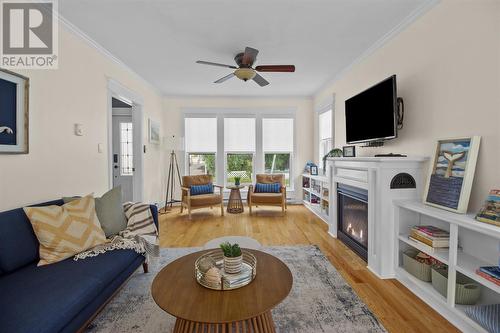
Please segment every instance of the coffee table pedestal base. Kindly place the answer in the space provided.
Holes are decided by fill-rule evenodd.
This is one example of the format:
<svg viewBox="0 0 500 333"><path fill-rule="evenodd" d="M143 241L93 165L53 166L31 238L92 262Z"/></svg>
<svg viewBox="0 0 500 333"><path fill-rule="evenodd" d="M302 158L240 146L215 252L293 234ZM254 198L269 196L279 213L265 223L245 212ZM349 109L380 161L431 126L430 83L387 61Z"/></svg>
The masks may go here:
<svg viewBox="0 0 500 333"><path fill-rule="evenodd" d="M177 318L173 332L176 333L275 333L276 331L270 310L256 317L246 320L227 323L205 323L195 322Z"/></svg>

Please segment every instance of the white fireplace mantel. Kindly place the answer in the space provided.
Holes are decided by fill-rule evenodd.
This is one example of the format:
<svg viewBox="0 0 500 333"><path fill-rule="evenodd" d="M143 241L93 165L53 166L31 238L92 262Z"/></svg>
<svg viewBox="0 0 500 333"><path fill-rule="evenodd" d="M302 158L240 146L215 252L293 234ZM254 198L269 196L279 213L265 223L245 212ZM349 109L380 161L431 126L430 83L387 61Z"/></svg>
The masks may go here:
<svg viewBox="0 0 500 333"><path fill-rule="evenodd" d="M393 200L406 199L420 199L422 194L424 174L424 166L428 158L422 157L341 157L327 159L327 169L331 178L330 190L330 207L329 232L333 237L337 238L337 188L338 184L344 184L368 190L368 269L381 278L394 278L395 274L393 265L394 259L394 235ZM401 173L406 173L414 177L416 188L391 189L391 182L395 176Z"/></svg>

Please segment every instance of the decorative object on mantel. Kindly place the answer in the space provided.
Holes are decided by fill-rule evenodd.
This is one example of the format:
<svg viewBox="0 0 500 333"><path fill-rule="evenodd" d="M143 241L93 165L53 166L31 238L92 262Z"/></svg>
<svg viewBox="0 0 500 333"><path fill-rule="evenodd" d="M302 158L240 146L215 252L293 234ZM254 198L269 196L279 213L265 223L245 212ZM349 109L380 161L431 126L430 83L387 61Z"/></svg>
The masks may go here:
<svg viewBox="0 0 500 333"><path fill-rule="evenodd" d="M490 192L488 197L483 206L477 214L475 218L479 221L482 222L498 226L500 227L500 189L494 189L490 191Z"/></svg>
<svg viewBox="0 0 500 333"><path fill-rule="evenodd" d="M326 161L328 157L341 157L343 156L343 152L341 149L335 148L331 150L323 157L323 174L327 173L326 172Z"/></svg>
<svg viewBox="0 0 500 333"><path fill-rule="evenodd" d="M29 85L29 79L18 74L5 70L0 69L0 153L5 154L14 154L16 153L27 154L29 149L28 135L29 111L28 113Z"/></svg>
<svg viewBox="0 0 500 333"><path fill-rule="evenodd" d="M431 171L427 182L424 201L426 204L458 213L465 213L468 205L476 164L479 149L480 139L479 135L471 137L465 137L439 140L437 144Z"/></svg>
<svg viewBox="0 0 500 333"><path fill-rule="evenodd" d="M149 117L148 126L149 142L153 144L159 145L160 143L160 124L156 121L155 121L150 118Z"/></svg>
<svg viewBox="0 0 500 333"><path fill-rule="evenodd" d="M242 252L238 243L232 244L228 242L220 243L220 247L224 254L224 272L231 274L240 273L242 266Z"/></svg>
<svg viewBox="0 0 500 333"><path fill-rule="evenodd" d="M207 288L217 290L228 290L237 289L247 285L252 282L256 275L257 260L253 254L248 251L240 250L240 267L237 272L230 269L235 267L231 261L226 266L226 259L236 259L239 257L226 257L224 253L221 249L216 249L205 253L195 261L195 276L198 283Z"/></svg>
<svg viewBox="0 0 500 333"><path fill-rule="evenodd" d="M343 149L343 157L355 157L355 146L344 146Z"/></svg>

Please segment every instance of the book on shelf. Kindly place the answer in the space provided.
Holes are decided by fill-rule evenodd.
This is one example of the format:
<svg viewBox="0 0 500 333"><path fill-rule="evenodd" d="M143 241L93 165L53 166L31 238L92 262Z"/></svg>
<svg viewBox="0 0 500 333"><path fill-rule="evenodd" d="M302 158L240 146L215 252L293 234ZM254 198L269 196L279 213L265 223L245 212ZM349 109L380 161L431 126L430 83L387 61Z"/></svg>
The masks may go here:
<svg viewBox="0 0 500 333"><path fill-rule="evenodd" d="M479 268L480 270L481 271L497 279L500 279L500 267L498 266L484 266Z"/></svg>
<svg viewBox="0 0 500 333"><path fill-rule="evenodd" d="M475 218L480 222L487 223L493 225L500 226L500 189L494 189L490 191L490 192L484 204L477 214Z"/></svg>
<svg viewBox="0 0 500 333"><path fill-rule="evenodd" d="M447 238L434 238L429 236L423 235L415 230L411 230L410 235L413 239L420 242L432 247L437 248L448 248L449 246L449 239Z"/></svg>
<svg viewBox="0 0 500 333"><path fill-rule="evenodd" d="M449 238L449 232L447 231L431 225L428 225L424 226L414 226L412 229L420 232L429 236L439 238Z"/></svg>
<svg viewBox="0 0 500 333"><path fill-rule="evenodd" d="M500 279L498 279L484 272L477 268L476 273L477 274L482 277L491 282L495 283L495 284L500 286Z"/></svg>
<svg viewBox="0 0 500 333"><path fill-rule="evenodd" d="M438 248L430 246L414 238L411 235L407 237L409 238L409 239L417 243L425 252L432 253L441 252L445 250L445 248Z"/></svg>

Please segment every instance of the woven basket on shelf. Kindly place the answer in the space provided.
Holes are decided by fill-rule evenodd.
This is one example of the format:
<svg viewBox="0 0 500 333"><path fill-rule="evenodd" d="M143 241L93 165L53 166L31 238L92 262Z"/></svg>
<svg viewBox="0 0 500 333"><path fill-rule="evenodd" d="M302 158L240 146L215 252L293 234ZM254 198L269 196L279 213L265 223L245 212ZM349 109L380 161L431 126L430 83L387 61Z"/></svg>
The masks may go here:
<svg viewBox="0 0 500 333"><path fill-rule="evenodd" d="M403 257L403 268L409 273L419 279L426 282L431 282L431 265L419 262L415 258L419 252L418 250L414 249L408 249L402 253Z"/></svg>
<svg viewBox="0 0 500 333"><path fill-rule="evenodd" d="M462 274L457 271L456 281L455 304L464 304L469 305L476 304L480 296L481 290L480 285L473 280ZM439 292L442 296L447 297L448 276L448 272L447 268L436 268L432 267L432 284L435 290Z"/></svg>

